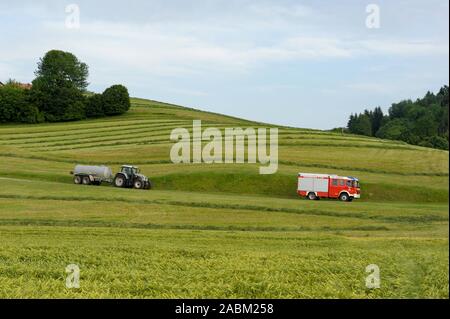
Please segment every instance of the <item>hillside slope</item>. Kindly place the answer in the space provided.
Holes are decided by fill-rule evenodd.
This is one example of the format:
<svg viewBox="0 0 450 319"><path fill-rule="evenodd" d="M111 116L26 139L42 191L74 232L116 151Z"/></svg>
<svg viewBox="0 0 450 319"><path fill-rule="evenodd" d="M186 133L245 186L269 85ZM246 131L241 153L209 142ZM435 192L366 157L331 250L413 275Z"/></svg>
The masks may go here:
<svg viewBox="0 0 450 319"><path fill-rule="evenodd" d="M259 164L173 164L169 159L171 129L178 127L192 128L192 120L202 120L202 127L258 127L264 124L142 99L133 99L131 110L125 115L103 119L66 123L31 125L0 125L0 280L3 284L0 297L345 297L448 297L448 152L413 146L398 142L313 130L279 127L279 169L275 175L258 175ZM155 188L149 192L119 189L108 186L95 187L73 185L69 172L76 163L107 164L116 172L121 164L135 164L154 181ZM313 202L299 199L296 194L297 173L301 171L357 176L362 182L362 199L351 203L328 201ZM65 289L65 266L70 263L79 264L83 275L82 288L77 291ZM383 289L369 290L364 286L365 266L378 263L382 272Z"/></svg>
<svg viewBox="0 0 450 319"><path fill-rule="evenodd" d="M143 170L153 177L157 189L167 189L272 195L279 197L295 197L296 174L300 171L326 172L359 177L362 181L365 200L378 200L447 202L448 152L416 147L398 142L318 131L287 128L279 128L279 173L272 176L259 176L257 165L231 165L209 164L175 165L170 161L169 152L173 142L169 140L171 129L178 127L184 127L192 131L192 119L202 120L202 127L258 127L260 124L225 116L178 107L156 102L134 99L132 110L124 116L79 122L28 126L6 126L1 129L0 147L4 158L8 158L6 167L0 167L1 175L11 177L25 177L71 183L68 173L75 163L107 164L117 169L120 164L129 163L140 165Z"/></svg>

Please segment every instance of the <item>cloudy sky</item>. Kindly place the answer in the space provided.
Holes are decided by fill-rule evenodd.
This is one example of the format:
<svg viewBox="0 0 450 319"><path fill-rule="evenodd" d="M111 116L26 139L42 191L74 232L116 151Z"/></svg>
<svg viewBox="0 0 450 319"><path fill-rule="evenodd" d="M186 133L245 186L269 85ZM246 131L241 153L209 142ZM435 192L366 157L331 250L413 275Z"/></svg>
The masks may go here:
<svg viewBox="0 0 450 319"><path fill-rule="evenodd" d="M23 82L31 82L38 59L51 49L71 51L90 66L90 90L100 92L112 84L121 83L127 86L132 96L143 97L276 124L325 129L345 125L349 114L369 107L382 106L386 111L391 103L406 98L417 98L429 90L436 91L449 81L449 4L448 0L390 0L386 1L362 0L323 1L277 0L245 0L87 1L64 1L58 0L26 1L20 0L12 1L0 0L0 82L12 77ZM366 19L375 11L365 11L371 3L379 7L379 28L367 28ZM79 28L76 23L72 3L79 8Z"/></svg>

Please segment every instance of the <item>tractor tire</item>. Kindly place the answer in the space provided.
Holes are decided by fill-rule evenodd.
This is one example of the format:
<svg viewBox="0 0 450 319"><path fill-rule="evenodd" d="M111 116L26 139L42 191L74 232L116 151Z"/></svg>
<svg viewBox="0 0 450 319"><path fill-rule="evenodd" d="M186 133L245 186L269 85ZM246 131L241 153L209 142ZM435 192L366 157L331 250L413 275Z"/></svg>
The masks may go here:
<svg viewBox="0 0 450 319"><path fill-rule="evenodd" d="M341 193L339 197L339 200L344 201L349 201L350 197L347 193L343 192L345 193Z"/></svg>
<svg viewBox="0 0 450 319"><path fill-rule="evenodd" d="M77 185L82 183L82 178L79 176L74 176L73 180L75 185L76 183Z"/></svg>
<svg viewBox="0 0 450 319"><path fill-rule="evenodd" d="M116 176L114 180L114 186L119 187L125 187L126 183L125 177L121 175L117 176Z"/></svg>
<svg viewBox="0 0 450 319"><path fill-rule="evenodd" d="M142 189L144 186L144 182L142 180L138 179L136 179L133 184L133 187L136 189Z"/></svg>
<svg viewBox="0 0 450 319"><path fill-rule="evenodd" d="M91 183L90 178L88 176L84 176L82 179L82 184L85 185L90 185Z"/></svg>
<svg viewBox="0 0 450 319"><path fill-rule="evenodd" d="M308 192L307 198L310 200L316 200L317 198L316 194L312 192L310 192L309 194Z"/></svg>
<svg viewBox="0 0 450 319"><path fill-rule="evenodd" d="M151 181L149 179L148 182L146 189L152 189L153 186Z"/></svg>

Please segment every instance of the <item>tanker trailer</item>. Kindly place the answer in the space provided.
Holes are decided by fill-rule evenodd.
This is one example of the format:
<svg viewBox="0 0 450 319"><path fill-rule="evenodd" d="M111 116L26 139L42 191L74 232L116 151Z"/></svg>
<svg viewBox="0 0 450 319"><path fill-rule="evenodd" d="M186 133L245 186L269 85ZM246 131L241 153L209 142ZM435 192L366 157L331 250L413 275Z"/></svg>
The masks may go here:
<svg viewBox="0 0 450 319"><path fill-rule="evenodd" d="M103 182L111 183L117 187L125 188L148 189L152 189L152 184L148 177L140 173L140 171L138 167L130 165L122 165L120 172L114 175L110 167L100 166L76 165L73 171L69 172L74 175L73 180L75 184L92 185L99 185Z"/></svg>
<svg viewBox="0 0 450 319"><path fill-rule="evenodd" d="M75 184L81 184L88 185L90 184L95 185L99 185L103 182L111 183L113 180L113 174L111 168L104 166L76 165L73 172L70 173L74 175L73 180Z"/></svg>

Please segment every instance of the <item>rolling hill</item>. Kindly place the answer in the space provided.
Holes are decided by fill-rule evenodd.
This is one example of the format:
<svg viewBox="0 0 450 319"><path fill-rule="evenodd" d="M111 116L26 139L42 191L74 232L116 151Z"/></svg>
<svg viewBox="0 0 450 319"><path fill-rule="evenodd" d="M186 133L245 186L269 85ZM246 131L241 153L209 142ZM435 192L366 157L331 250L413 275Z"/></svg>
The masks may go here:
<svg viewBox="0 0 450 319"><path fill-rule="evenodd" d="M169 158L171 129L178 127L191 128L193 120L202 120L202 127L259 127L268 125L231 117L143 99L132 99L132 110L121 116L76 122L32 125L1 125L0 133L0 298L98 297L165 298L235 297L264 298L380 298L425 297L448 298L448 231L449 153L444 151L414 146L400 142L315 130L279 127L279 169L275 175L258 175L259 164L173 164ZM116 172L121 164L136 164L154 182L154 189L148 191L74 185L69 173L77 163L110 165ZM296 191L297 175L299 171L357 176L361 181L362 199L349 203L328 200L310 201L298 198ZM79 265L81 273L81 289L67 289L65 267L73 263ZM370 264L378 264L381 275L381 289L366 289L366 267Z"/></svg>

